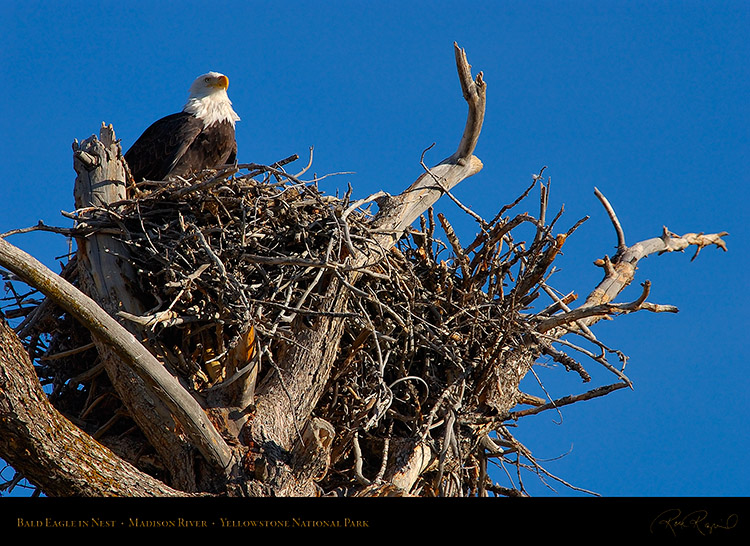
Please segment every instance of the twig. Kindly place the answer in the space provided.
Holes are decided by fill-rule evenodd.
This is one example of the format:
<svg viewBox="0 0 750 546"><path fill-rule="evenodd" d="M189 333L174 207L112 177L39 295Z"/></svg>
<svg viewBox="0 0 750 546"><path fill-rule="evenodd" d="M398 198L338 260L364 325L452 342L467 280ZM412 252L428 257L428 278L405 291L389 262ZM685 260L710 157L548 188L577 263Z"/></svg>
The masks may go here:
<svg viewBox="0 0 750 546"><path fill-rule="evenodd" d="M598 188L594 188L595 194L605 208L616 231L618 244L617 245L618 251L624 251L627 247L624 232L619 220L616 215L614 209L610 203Z"/></svg>
<svg viewBox="0 0 750 546"><path fill-rule="evenodd" d="M516 420L525 416L537 414L550 409L556 409L577 402L585 400L589 400L606 395L612 392L630 386L624 382L620 382L596 388L581 394L562 397L542 406L511 412L508 416L508 420Z"/></svg>

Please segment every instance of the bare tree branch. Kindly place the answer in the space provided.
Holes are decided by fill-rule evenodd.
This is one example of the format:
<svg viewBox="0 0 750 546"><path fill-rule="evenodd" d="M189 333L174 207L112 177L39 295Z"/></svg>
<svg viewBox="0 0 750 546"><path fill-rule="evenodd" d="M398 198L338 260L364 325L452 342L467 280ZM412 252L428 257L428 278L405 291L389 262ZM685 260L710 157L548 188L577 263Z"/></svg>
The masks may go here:
<svg viewBox="0 0 750 546"><path fill-rule="evenodd" d="M617 234L617 240L618 242L617 247L618 251L624 251L627 247L623 228L612 206L603 194L595 187L595 194L601 202L608 214Z"/></svg>
<svg viewBox="0 0 750 546"><path fill-rule="evenodd" d="M605 268L605 277L594 290L590 293L582 307L589 307L610 302L631 282L634 277L637 265L640 260L650 255L677 251L681 251L692 245L697 247L696 254L704 247L714 245L726 252L726 245L722 237L728 235L727 231L713 234L703 234L689 233L681 236L671 233L665 227L662 236L642 241L627 247L610 260L606 258L595 262L595 264Z"/></svg>
<svg viewBox="0 0 750 546"><path fill-rule="evenodd" d="M91 438L54 409L42 389L27 353L17 337L4 320L0 319L0 413L3 425L0 437L0 453L21 473L50 496L184 496L184 493L165 486L162 482L140 471ZM0 247L8 243L0 239Z"/></svg>
<svg viewBox="0 0 750 546"><path fill-rule="evenodd" d="M344 322L341 318L332 317L319 320L314 329L304 329L296 334L294 343L290 344L279 365L279 371L257 388L256 413L252 420L253 435L262 445L291 449L300 425L305 423L324 391L337 350ZM472 154L479 136L484 115L486 86L480 73L476 80L472 80L469 66L464 52L455 44L456 62L463 93L469 108L466 126L457 152L421 176L407 189L398 196L379 199L380 210L372 222L373 230L381 235L379 241L383 249L387 249L399 239L404 230L435 202L442 194L482 168L482 162ZM323 298L329 305L325 312L341 313L345 309L349 291L341 291L341 284L333 277ZM366 263L367 256L360 254L350 258L349 265L354 269ZM440 180L440 186L435 185L433 176ZM359 275L353 272L350 282Z"/></svg>
<svg viewBox="0 0 750 546"><path fill-rule="evenodd" d="M7 268L29 285L37 288L62 308L68 311L90 330L93 335L109 344L118 356L128 363L137 374L170 409L183 427L186 433L208 461L229 473L235 462L233 453L208 419L200 406L154 356L149 353L137 339L91 299L28 254L0 239L0 266Z"/></svg>
<svg viewBox="0 0 750 546"><path fill-rule="evenodd" d="M480 71L475 81L471 76L471 69L463 49L454 44L457 68L464 97L468 105L468 113L465 129L456 152L423 174L408 188L398 196L382 200L380 210L373 222L373 228L395 242L407 227L438 200L444 192L451 189L463 180L479 172L482 168L482 162L473 154L483 123L486 101L486 84ZM434 180L439 180L440 184L436 185Z"/></svg>
<svg viewBox="0 0 750 546"><path fill-rule="evenodd" d="M606 395L614 391L631 386L625 382L621 382L593 389L582 394L566 396L550 402L550 403L528 409L516 411L509 414L509 418L515 420L525 416L537 414L549 409L558 408L583 400L589 400Z"/></svg>

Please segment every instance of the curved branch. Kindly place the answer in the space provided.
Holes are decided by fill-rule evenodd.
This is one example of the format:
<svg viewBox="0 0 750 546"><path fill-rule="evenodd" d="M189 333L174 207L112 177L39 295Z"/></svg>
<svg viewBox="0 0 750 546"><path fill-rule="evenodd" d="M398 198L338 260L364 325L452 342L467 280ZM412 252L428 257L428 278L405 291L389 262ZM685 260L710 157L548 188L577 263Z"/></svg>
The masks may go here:
<svg viewBox="0 0 750 546"><path fill-rule="evenodd" d="M400 238L406 228L439 199L445 192L449 191L463 180L479 172L483 166L481 161L473 153L481 131L485 112L486 100L486 86L481 71L474 81L471 76L471 67L468 63L464 50L454 44L457 69L464 97L468 105L467 122L460 142L456 152L423 174L408 188L399 195L381 200L381 209L373 221L373 229L383 235L382 246L387 247Z"/></svg>
<svg viewBox="0 0 750 546"><path fill-rule="evenodd" d="M468 104L469 111L464 132L456 153L452 157L458 160L468 159L472 156L482 128L486 103L486 85L483 79L483 72L478 73L476 80L472 80L471 66L468 62L465 51L454 42L454 50L459 78L464 98Z"/></svg>
<svg viewBox="0 0 750 546"><path fill-rule="evenodd" d="M140 471L94 440L65 418L50 404L40 385L33 366L19 339L4 320L0 321L0 394L0 455L25 477L38 486L49 496L184 496L182 492L170 488L160 481Z"/></svg>
<svg viewBox="0 0 750 546"><path fill-rule="evenodd" d="M136 338L92 300L71 284L54 273L31 256L0 238L0 265L15 274L26 283L35 288L78 319L96 337L111 346L114 352L129 365L148 386L154 395L164 402L184 429L187 435L208 461L228 472L235 464L234 454L209 420L200 406L152 354L148 352Z"/></svg>
<svg viewBox="0 0 750 546"><path fill-rule="evenodd" d="M595 194L601 202L608 214L612 222L616 232L618 241L617 247L619 252L627 248L627 247L623 228L613 208L605 196L596 188L594 188Z"/></svg>

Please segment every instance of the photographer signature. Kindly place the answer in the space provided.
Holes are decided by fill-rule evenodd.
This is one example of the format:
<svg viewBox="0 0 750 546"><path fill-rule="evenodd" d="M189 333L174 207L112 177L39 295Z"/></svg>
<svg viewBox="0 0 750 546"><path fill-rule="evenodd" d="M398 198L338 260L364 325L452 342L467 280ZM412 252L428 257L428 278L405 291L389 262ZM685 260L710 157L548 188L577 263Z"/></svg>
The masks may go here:
<svg viewBox="0 0 750 546"><path fill-rule="evenodd" d="M669 509L658 515L652 522L650 528L650 532L654 533L656 529L662 528L667 529L675 536L681 531L693 530L704 536L712 534L715 530L729 530L734 528L738 523L738 514L733 514L729 515L723 520L717 520L709 521L709 513L705 510L695 510L683 515L681 509Z"/></svg>

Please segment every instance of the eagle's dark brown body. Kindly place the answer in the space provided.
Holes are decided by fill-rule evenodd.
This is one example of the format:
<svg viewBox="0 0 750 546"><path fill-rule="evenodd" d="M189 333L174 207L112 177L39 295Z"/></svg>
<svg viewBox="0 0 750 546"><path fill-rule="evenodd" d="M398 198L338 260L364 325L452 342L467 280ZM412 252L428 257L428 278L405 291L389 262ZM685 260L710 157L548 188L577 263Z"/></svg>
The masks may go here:
<svg viewBox="0 0 750 546"><path fill-rule="evenodd" d="M235 162L237 150L234 127L228 122L218 122L204 129L202 121L191 114L180 112L161 119L152 124L124 155L135 181L163 180L171 176L187 177L207 169Z"/></svg>

